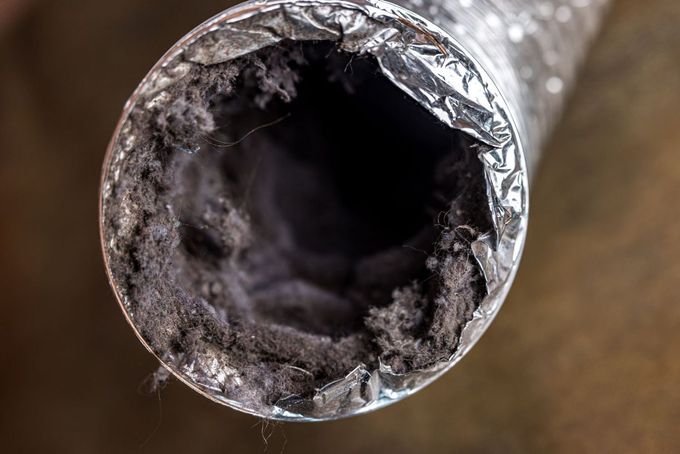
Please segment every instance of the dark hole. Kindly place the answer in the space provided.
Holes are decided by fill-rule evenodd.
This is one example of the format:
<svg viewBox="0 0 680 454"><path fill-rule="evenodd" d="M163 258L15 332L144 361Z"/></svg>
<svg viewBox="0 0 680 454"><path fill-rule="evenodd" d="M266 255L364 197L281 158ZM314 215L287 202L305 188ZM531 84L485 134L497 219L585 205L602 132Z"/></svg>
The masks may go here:
<svg viewBox="0 0 680 454"><path fill-rule="evenodd" d="M240 262L250 277L250 295L261 318L307 331L341 336L360 328L368 307L389 304L394 289L428 277L425 262L437 239L436 215L446 210L457 181L438 181L438 169L453 156L459 161L464 152L460 134L444 126L383 76L373 59L341 53L330 43L289 43L303 48L306 64L286 63L299 78L296 94L289 103L274 97L263 109L255 105L261 89L246 70L240 78L236 96L214 102L214 117L222 127L211 141L238 143L201 156L219 156L222 175L237 206L246 208L253 223L256 239ZM218 260L221 248L207 230L184 229L187 252ZM214 203L219 194L205 194L206 203ZM204 162L205 169L216 164L210 160ZM448 173L455 180L455 172Z"/></svg>
<svg viewBox="0 0 680 454"><path fill-rule="evenodd" d="M298 96L289 107L291 115L287 121L276 126L271 132L286 149L291 158L315 167L323 184L323 190L301 184L294 179L280 178L276 193L278 202L283 208L300 247L319 253L337 252L355 257L373 253L390 246L403 244L428 221L433 184L434 167L443 154L451 150L451 132L438 125L433 118L378 73L374 63L366 58L358 58L349 62L337 54L335 65L348 67L347 72L354 72L358 83L353 84L352 95L339 83L329 83L328 65L312 64L304 68Z"/></svg>
<svg viewBox="0 0 680 454"><path fill-rule="evenodd" d="M308 63L295 68L300 77L296 96L289 104L276 99L268 105L267 111L240 123L238 132L232 136L244 135L259 125L278 118L284 119L255 133L267 135L277 148L273 154L283 154L278 165L272 192L275 201L289 225L298 246L316 253L329 253L357 257L377 252L391 246L401 246L427 223L431 223L433 211L442 207L433 206L434 178L436 164L459 143L458 134L443 125L385 78L372 58L352 56L335 50L332 43L309 43L302 46ZM227 174L234 175L233 161L224 166ZM298 178L293 168L306 170ZM240 146L247 147L253 142L247 139ZM233 119L225 118L223 123L234 124Z"/></svg>

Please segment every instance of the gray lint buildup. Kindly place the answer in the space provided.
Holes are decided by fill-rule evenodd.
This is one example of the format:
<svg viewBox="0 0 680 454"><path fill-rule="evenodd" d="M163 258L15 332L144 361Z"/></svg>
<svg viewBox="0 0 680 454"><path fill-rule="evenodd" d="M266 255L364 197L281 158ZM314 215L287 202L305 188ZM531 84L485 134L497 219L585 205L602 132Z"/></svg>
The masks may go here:
<svg viewBox="0 0 680 454"><path fill-rule="evenodd" d="M469 246L481 233L492 231L482 165L477 157L481 145L459 132L445 126L385 78L372 58L342 53L330 42L286 42L231 61L211 66L196 65L151 108L134 108L128 133L137 136L137 146L128 155L108 198L103 223L105 237L117 237L115 247L106 249L112 276L140 335L160 358L177 366L194 351L208 352L242 377L225 385L224 394L256 408L292 396L311 397L317 389L342 377L362 363L372 370L383 364L398 374L426 368L451 357L461 330L486 293L484 280Z"/></svg>

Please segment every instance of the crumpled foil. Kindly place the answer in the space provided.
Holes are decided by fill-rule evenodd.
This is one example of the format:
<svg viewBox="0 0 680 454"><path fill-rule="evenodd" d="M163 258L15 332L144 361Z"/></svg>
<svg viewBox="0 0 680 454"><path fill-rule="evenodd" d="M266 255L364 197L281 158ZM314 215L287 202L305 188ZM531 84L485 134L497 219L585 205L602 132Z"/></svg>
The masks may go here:
<svg viewBox="0 0 680 454"><path fill-rule="evenodd" d="M180 380L210 399L262 417L285 420L325 420L363 413L385 406L419 390L457 363L481 336L499 310L517 271L527 229L529 178L538 159L541 144L558 117L567 88L571 85L578 65L606 7L608 0L407 0L397 4L376 0L278 0L248 2L227 10L203 24L181 39L151 70L126 105L110 145L105 162L101 198L101 219L125 158L135 150L136 138L130 133L129 114L135 105L149 105L163 97L166 89L188 73L193 64L212 64L227 61L284 40L335 40L344 51L373 55L387 78L449 127L460 130L488 146L479 154L485 169L489 205L495 230L472 243L472 250L485 276L488 293L461 334L455 354L430 369L397 375L384 365L373 371L360 364L346 377L321 388L311 400L292 397L265 408L251 408L223 393L225 380L239 380L238 371L224 366L207 352L194 352L191 357L170 358L163 352L153 352ZM136 330L130 309L116 292L127 317L143 343L150 349ZM104 254L116 239L102 236ZM114 290L117 284L109 274Z"/></svg>

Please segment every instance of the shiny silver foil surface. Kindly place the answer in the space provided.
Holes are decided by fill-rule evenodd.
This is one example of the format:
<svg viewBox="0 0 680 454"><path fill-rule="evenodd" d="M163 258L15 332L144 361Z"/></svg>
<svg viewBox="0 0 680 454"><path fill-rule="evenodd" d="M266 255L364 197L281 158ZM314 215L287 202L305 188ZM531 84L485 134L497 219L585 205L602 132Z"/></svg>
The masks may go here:
<svg viewBox="0 0 680 454"><path fill-rule="evenodd" d="M195 352L192 357L173 358L162 352L153 352L177 378L210 399L262 417L285 420L325 420L363 413L385 406L419 390L457 363L481 336L499 310L517 270L525 238L528 216L529 179L539 155L541 145L558 117L568 88L606 7L607 0L411 0L392 3L375 0L278 0L248 2L230 9L209 20L180 40L152 69L129 100L111 142L104 167L100 218L105 218L108 202L126 156L135 151L136 138L130 131L129 114L133 107L163 103L167 88L187 74L192 65L221 63L284 40L335 40L343 50L374 56L387 78L449 127L458 129L487 145L479 157L484 162L489 207L495 230L473 242L472 249L484 275L488 293L461 334L460 342L452 357L430 369L395 375L386 365L371 371L360 363L349 375L318 390L312 399L289 398L265 408L252 408L224 393L226 381L239 383L239 371L230 367L217 352ZM123 309L142 342L127 302L115 291ZM102 236L104 257L119 239ZM135 221L123 219L119 235L130 234L124 223ZM117 287L114 277L109 275L114 291Z"/></svg>

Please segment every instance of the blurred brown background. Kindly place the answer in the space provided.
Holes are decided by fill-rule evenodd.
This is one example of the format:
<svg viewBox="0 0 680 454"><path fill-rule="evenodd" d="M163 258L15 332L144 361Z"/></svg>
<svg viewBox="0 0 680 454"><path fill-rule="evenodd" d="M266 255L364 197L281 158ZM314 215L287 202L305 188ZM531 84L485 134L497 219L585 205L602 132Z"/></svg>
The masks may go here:
<svg viewBox="0 0 680 454"><path fill-rule="evenodd" d="M148 69L173 42L192 27L230 4L230 0L120 0L113 2L0 0L0 304L0 451L92 453L147 452L231 453L236 452L412 453L419 452L523 453L530 452L680 452L680 78L680 2L676 0L618 0L586 65L565 116L550 143L534 184L529 239L516 285L492 328L460 365L426 390L396 405L373 414L332 423L271 425L212 403L173 380L158 397L138 390L156 364L127 326L108 287L100 258L97 228L97 196L100 166L108 139L125 100Z"/></svg>

